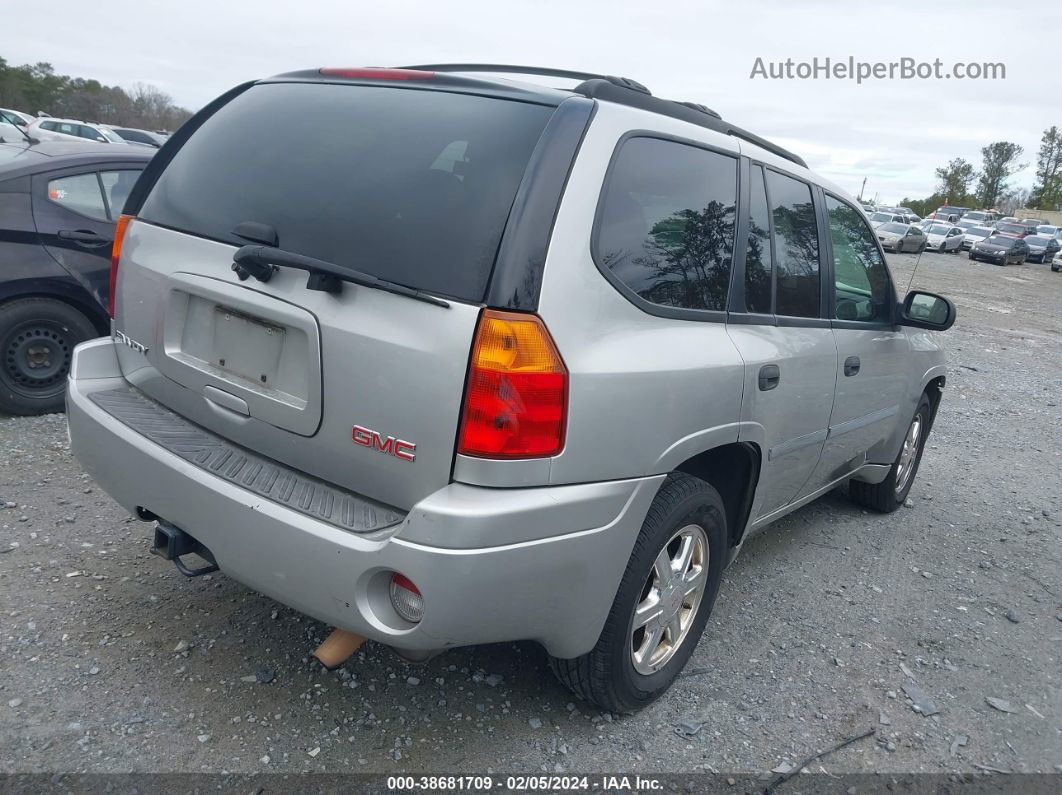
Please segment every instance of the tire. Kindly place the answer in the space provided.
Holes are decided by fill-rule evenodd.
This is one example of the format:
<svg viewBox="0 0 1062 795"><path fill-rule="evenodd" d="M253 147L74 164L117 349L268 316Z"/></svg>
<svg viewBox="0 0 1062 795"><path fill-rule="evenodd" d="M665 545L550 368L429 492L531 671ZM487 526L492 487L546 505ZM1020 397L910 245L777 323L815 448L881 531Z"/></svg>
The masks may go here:
<svg viewBox="0 0 1062 795"><path fill-rule="evenodd" d="M26 298L15 300L0 306L0 412L21 415L32 415L63 411L66 380L74 347L80 342L99 336L94 326L84 314L66 303L51 298Z"/></svg>
<svg viewBox="0 0 1062 795"><path fill-rule="evenodd" d="M885 480L878 484L872 484L854 480L849 481L849 495L857 503L863 506L882 513L889 513L894 511L904 503L916 477L929 429L931 408L928 396L923 393L907 431L904 443ZM912 457L906 457L909 437L916 422L920 423Z"/></svg>
<svg viewBox="0 0 1062 795"><path fill-rule="evenodd" d="M918 248L916 253L920 255L925 252L927 246L924 242Z"/></svg>
<svg viewBox="0 0 1062 795"><path fill-rule="evenodd" d="M550 666L559 680L581 698L603 709L618 713L633 712L651 703L672 684L694 651L711 611L718 592L727 551L727 535L724 505L716 489L704 481L683 473L671 473L667 477L651 505L636 542L604 626L596 644L589 653L574 659L550 658ZM655 647L648 629L634 627L635 610L656 592L657 598L667 602L669 594L657 588L658 556L668 550L668 557L676 553L675 539L682 546L681 532L697 533L689 528L700 528L704 547L700 567L703 577L700 595L691 606L689 597L682 598L676 619L681 621L682 611L689 607L686 626L675 649L664 649L671 630L665 630ZM635 667L635 644L650 650L664 650L656 664L649 653L641 655L641 667L649 670L645 674Z"/></svg>
<svg viewBox="0 0 1062 795"><path fill-rule="evenodd" d="M1062 268L1059 267L1052 264L1051 267L1051 271L1054 272L1059 272Z"/></svg>

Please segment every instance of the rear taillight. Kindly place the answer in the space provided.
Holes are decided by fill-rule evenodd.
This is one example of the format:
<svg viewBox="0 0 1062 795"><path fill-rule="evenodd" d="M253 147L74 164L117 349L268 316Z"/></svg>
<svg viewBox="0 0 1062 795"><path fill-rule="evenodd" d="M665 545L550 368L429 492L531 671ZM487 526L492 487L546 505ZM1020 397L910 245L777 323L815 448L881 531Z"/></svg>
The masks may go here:
<svg viewBox="0 0 1062 795"><path fill-rule="evenodd" d="M421 80L433 78L435 73L431 71L408 69L373 67L347 68L326 67L320 69L319 73L323 75L351 79L404 80Z"/></svg>
<svg viewBox="0 0 1062 795"><path fill-rule="evenodd" d="M519 458L553 456L559 453L564 447L567 406L568 372L554 343L541 319L537 315L485 310L480 315L470 363L458 447L460 454L490 458Z"/></svg>
<svg viewBox="0 0 1062 795"><path fill-rule="evenodd" d="M111 318L115 317L116 294L118 271L123 241L130 222L134 219L134 216L122 214L118 219L115 230L111 258L108 311Z"/></svg>

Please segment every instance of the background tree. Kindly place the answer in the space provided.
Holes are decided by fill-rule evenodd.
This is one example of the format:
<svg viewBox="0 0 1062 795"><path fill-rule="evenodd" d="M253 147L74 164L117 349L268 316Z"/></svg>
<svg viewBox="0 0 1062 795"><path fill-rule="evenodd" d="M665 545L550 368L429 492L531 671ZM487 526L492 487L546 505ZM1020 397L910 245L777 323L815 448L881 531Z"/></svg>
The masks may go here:
<svg viewBox="0 0 1062 795"><path fill-rule="evenodd" d="M1055 125L1044 131L1037 158L1036 179L1029 201L1029 206L1041 209L1054 210L1062 206L1062 133Z"/></svg>
<svg viewBox="0 0 1062 795"><path fill-rule="evenodd" d="M944 167L935 170L939 185L939 193L946 198L948 203L962 206L967 204L972 198L969 194L970 187L975 177L973 165L962 158L955 158Z"/></svg>
<svg viewBox="0 0 1062 795"><path fill-rule="evenodd" d="M1011 175L1023 167L1017 164L1017 160L1023 153L1023 148L1019 145L1011 142L999 141L982 148L983 166L980 175L976 194L977 204L987 209L994 206L1007 189L1007 181Z"/></svg>
<svg viewBox="0 0 1062 795"><path fill-rule="evenodd" d="M30 65L12 66L0 56L0 105L33 114L43 111L54 116L75 118L80 120L151 129L174 130L192 115L188 110L175 105L171 97L153 86L137 83L128 92L119 86L105 86L97 80L57 74L51 65L43 62Z"/></svg>

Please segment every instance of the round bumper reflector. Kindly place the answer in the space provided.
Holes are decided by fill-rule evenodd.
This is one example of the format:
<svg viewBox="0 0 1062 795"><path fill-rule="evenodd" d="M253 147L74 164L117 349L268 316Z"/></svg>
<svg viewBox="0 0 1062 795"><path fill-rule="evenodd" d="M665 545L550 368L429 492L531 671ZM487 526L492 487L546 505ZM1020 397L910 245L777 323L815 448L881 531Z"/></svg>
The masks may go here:
<svg viewBox="0 0 1062 795"><path fill-rule="evenodd" d="M390 584L390 598L393 607L400 617L411 623L417 623L423 618L423 598L417 586L407 577L396 572L392 576Z"/></svg>

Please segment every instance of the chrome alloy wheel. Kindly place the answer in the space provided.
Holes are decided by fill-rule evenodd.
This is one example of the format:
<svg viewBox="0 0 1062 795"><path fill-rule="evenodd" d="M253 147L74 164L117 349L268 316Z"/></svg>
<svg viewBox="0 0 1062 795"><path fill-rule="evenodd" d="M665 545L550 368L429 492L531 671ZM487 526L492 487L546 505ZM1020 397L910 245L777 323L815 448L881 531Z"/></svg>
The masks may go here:
<svg viewBox="0 0 1062 795"><path fill-rule="evenodd" d="M636 671L644 676L656 673L672 658L686 638L695 619L707 583L710 551L707 537L703 528L691 523L678 530L664 546L656 558L641 592L641 598L635 609L630 633L629 644L632 662Z"/></svg>
<svg viewBox="0 0 1062 795"><path fill-rule="evenodd" d="M902 493L909 481L916 458L920 442L922 421L922 414L917 414L913 420L905 437L897 466L895 490L897 494Z"/></svg>

